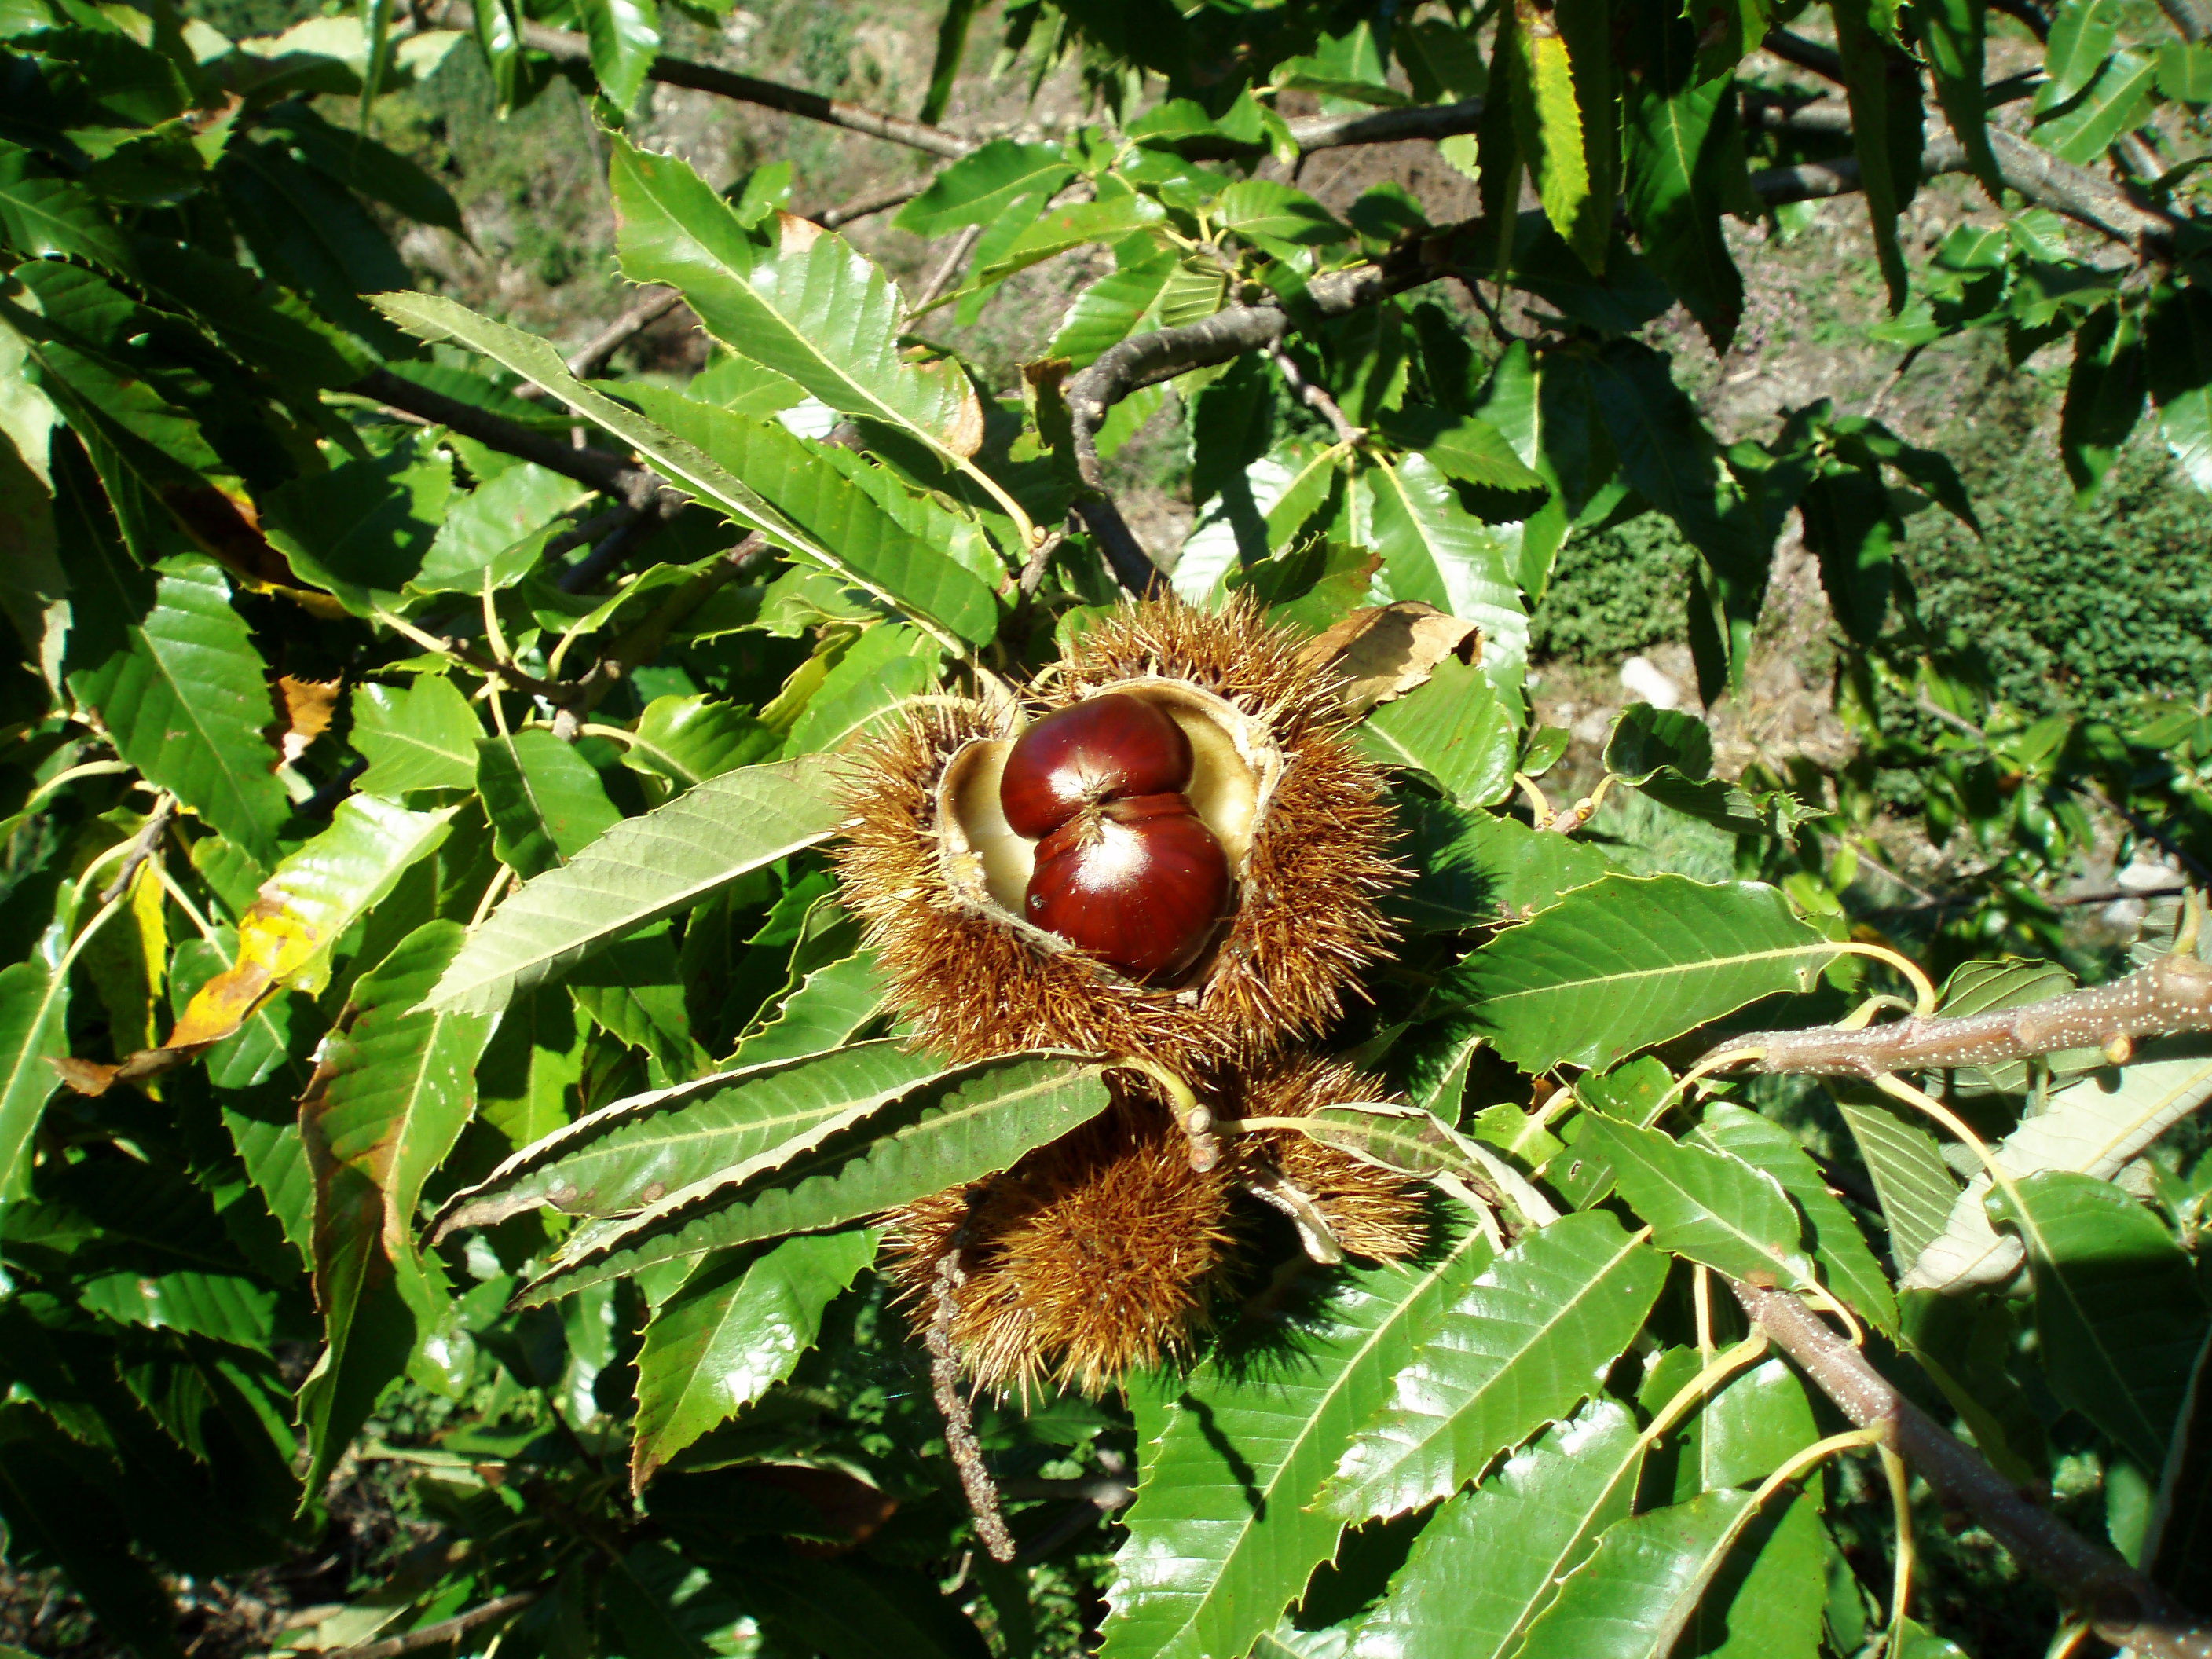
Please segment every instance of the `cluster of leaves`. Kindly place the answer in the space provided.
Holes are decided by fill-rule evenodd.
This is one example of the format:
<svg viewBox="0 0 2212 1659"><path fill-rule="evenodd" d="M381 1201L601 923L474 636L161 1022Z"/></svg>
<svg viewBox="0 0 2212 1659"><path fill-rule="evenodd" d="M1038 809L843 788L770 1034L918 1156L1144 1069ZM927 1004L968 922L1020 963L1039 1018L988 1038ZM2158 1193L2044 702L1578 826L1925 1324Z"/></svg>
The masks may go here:
<svg viewBox="0 0 2212 1659"><path fill-rule="evenodd" d="M314 97L370 99L442 53L480 49L518 101L547 61L524 49L525 23L580 21L611 121L656 69L650 2L581 0L571 18L480 0L472 46L450 30L399 34L387 7L234 44L156 4L10 0L0 19L0 489L13 547L0 596L23 644L5 684L5 869L0 869L0 1516L12 1560L58 1565L116 1639L175 1650L167 1577L237 1577L307 1548L334 1474L366 1462L417 1469L414 1501L434 1536L296 1641L336 1646L445 1622L477 1644L547 1654L1067 1651L1100 1620L1083 1522L1134 1462L1138 1489L1115 1536L1103 1650L1116 1657L1241 1653L1856 1655L1878 1637L1889 1578L1825 1477L1775 1486L1821 1439L1829 1409L1778 1359L1705 1374L1726 1326L1710 1275L1780 1285L1844 1306L2008 1474L2044 1482L2085 1449L2103 1460L2112 1541L2204 1606L2207 1310L2194 1255L2212 1168L2144 1161L2212 1086L2188 1049L1950 1078L2006 1182L1994 1196L1965 1181L1914 1120L1848 1090L1830 1150L1871 1173L1862 1206L1777 1121L1728 1102L1675 1134L1672 1059L1749 1004L1784 996L1806 1018L1840 1011L1852 924L1845 779L1713 777L1702 725L1632 709L1605 757L1611 788L1730 839L1763 882L1636 872L1517 807L1565 736L1532 726L1522 693L1528 611L1577 529L1656 511L1695 548L1687 634L1714 695L1741 676L1775 537L1799 513L1873 723L1894 720L1902 690L1949 716L1929 746L1929 799L1942 798L2024 906L2090 841L2095 792L2197 858L2207 849L2203 709L2175 706L2126 733L2018 726L1963 701L1939 655L1888 629L1899 516L1923 495L1968 526L1977 521L1945 458L1820 404L1725 448L1638 330L1678 301L1724 342L1741 303L1723 212L1752 209L1747 58L1771 20L1763 4L1676 19L1665 8L1564 0L1401 21L1277 9L1060 4L1053 25L1127 88L1138 70L1170 94L1119 128L985 145L942 168L902 221L923 234L980 230L945 304L970 313L1013 271L1082 248L1114 265L1084 290L1017 397L931 345L896 287L848 242L784 213L787 167L717 194L686 164L610 133L625 276L678 289L717 346L683 386L575 377L551 345L434 295L408 292L390 216L456 227L433 180L315 109ZM1241 594L1317 632L1363 606L1421 600L1481 627L1479 662L1420 661L1364 717L1360 741L1393 769L1411 874L1399 963L1334 1045L1382 1071L1409 1105L1323 1115L1315 1133L1467 1194L1502 1191L1506 1211L1451 1211L1413 1266L1255 1279L1250 1315L1189 1373L1132 1379L1128 1408L1067 1400L986 1422L1031 1560L962 1565L967 1532L912 1351L871 1267L886 1210L1007 1167L1105 1104L1099 1060L1044 1054L952 1067L908 1048L822 851L837 752L916 700L1018 680L1115 591L1089 535L1053 536L1083 483L1068 374L1126 342L1265 304L1291 334L1280 353L1199 367L1176 384L1192 431L1194 493L1205 510L1172 580L1193 604ZM2021 328L2075 327L2108 376L2137 365L2166 441L2201 476L2211 350L2179 206L2155 279L2095 287L2094 262L2033 210L2012 211L1974 291L2027 296L2057 262L2082 298ZM1833 7L1861 176L1893 284L1907 283L1893 230L1918 169L1923 84L1984 161L1981 7ZM1488 211L1435 227L1400 190L1379 189L1340 217L1255 170L1309 142L1283 100L1321 100L1325 114L1483 100L1446 143ZM2097 0L2069 0L2033 138L2077 149ZM1449 275L1515 300L1492 343L1436 299L1379 292L1345 309L1328 297L1370 265L1383 289ZM2058 969L1970 963L1947 990L1954 1012L2029 1001L2063 983ZM2198 45L2147 56L2112 137L2195 90ZM1942 255L1924 283L1932 326L1968 325ZM1110 451L1168 392L1121 398L1097 435ZM438 1403L420 1434L377 1413L397 1389Z"/></svg>

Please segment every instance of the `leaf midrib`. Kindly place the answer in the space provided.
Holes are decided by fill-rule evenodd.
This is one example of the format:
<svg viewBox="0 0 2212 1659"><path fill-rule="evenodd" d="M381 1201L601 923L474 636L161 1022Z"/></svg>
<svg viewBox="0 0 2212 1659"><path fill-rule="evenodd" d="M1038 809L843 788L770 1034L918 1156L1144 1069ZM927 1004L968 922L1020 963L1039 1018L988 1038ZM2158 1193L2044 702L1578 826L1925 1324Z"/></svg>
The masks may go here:
<svg viewBox="0 0 2212 1659"><path fill-rule="evenodd" d="M1565 980L1520 989L1484 994L1483 1001L1493 1003L1534 996L1542 996L1587 987L1705 972L1753 963L1835 951L1836 946L1823 939L1799 945L1713 957L1705 957L1692 962Z"/></svg>
<svg viewBox="0 0 2212 1659"><path fill-rule="evenodd" d="M1430 1425L1416 1440L1401 1443L1389 1462L1355 1486L1346 1488L1337 1509L1340 1516L1361 1493L1371 1491L1401 1471L1413 1453L1433 1446L1487 1397L1498 1379L1507 1375L1538 1345L1562 1326L1571 1314L1577 1313L1624 1261L1644 1246L1642 1236L1631 1234L1565 1302L1553 1305L1547 1320L1525 1328L1525 1340L1506 1354L1447 1412L1422 1414ZM1366 1510L1366 1499L1359 1506Z"/></svg>
<svg viewBox="0 0 2212 1659"><path fill-rule="evenodd" d="M1339 1365L1334 1379L1305 1419L1297 1435L1268 1485L1260 1490L1263 1500L1273 1499L1325 1411L1349 1387L1362 1362L1398 1326L1421 1297L1442 1279L1447 1270L1459 1263L1481 1235L1470 1228L1456 1249L1410 1287L1403 1299ZM1232 1563L1259 1527L1262 1505L1248 1505L1245 1517L1230 1543L1215 1553L1220 1566L1206 1590L1192 1599L1190 1613L1159 1646L1162 1650L1191 1629L1219 1597Z"/></svg>

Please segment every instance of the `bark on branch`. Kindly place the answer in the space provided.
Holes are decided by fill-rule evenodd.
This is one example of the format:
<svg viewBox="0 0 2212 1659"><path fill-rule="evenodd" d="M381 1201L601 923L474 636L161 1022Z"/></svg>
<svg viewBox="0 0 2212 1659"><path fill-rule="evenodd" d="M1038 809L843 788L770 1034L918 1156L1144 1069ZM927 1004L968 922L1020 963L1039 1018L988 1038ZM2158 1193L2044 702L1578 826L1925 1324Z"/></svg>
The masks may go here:
<svg viewBox="0 0 2212 1659"><path fill-rule="evenodd" d="M1989 1463L1903 1396L1863 1356L1791 1295L1730 1281L1730 1289L1745 1312L1857 1426L1881 1425L1890 1444L1923 1479L1946 1508L1970 1514L2026 1567L2048 1583L2091 1620L2099 1637L2151 1659L2212 1659L2212 1626L2121 1559L2087 1540L2001 1476Z"/></svg>
<svg viewBox="0 0 2212 1659"><path fill-rule="evenodd" d="M609 451L575 446L556 435L536 430L499 415L417 384L380 368L356 382L349 389L387 407L448 428L501 453L525 459L615 496L639 511L659 507L670 517L689 498L665 486L657 474Z"/></svg>
<svg viewBox="0 0 2212 1659"><path fill-rule="evenodd" d="M2014 1009L1955 1018L1908 1018L1859 1030L1827 1027L1753 1033L1729 1038L1712 1053L1759 1049L1764 1054L1741 1068L1753 1073L1873 1078L1885 1073L1974 1066L2072 1049L2122 1049L2139 1036L2212 1031L2212 963L2177 952L2163 957L2122 979Z"/></svg>

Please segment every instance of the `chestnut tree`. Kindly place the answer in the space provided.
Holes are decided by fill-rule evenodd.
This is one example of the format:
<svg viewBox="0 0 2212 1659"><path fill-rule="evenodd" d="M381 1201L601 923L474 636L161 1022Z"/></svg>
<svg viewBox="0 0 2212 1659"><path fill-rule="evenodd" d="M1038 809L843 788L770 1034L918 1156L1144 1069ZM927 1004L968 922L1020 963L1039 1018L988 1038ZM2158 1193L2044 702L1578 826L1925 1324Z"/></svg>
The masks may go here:
<svg viewBox="0 0 2212 1659"><path fill-rule="evenodd" d="M1676 315L1724 353L1744 323L1741 230L1828 197L1863 205L1899 359L1974 330L2071 356L2052 462L2087 498L2132 441L2212 492L2212 13L2203 0L1431 0L1415 5L1022 0L1004 19L1013 52L1081 67L1088 118L1022 142L941 125L977 8L949 0L926 108L878 111L664 52L656 0L420 0L234 41L169 0L0 3L0 590L16 644L0 694L0 1514L14 1592L0 1636L43 1651L707 1655L1913 1659L2039 1645L2212 1656L2212 1338L2198 1109L2211 1094L2212 708L2189 685L2098 715L2027 717L1922 622L1901 552L1912 512L1980 524L1953 459L1826 398L1723 443L1651 326ZM1779 539L1802 535L1829 602L1851 761L1781 756L1720 777L1704 720L1639 702L1564 789L1568 734L1532 717L1528 620L1571 538L1649 513L1693 548L1681 628L1707 705L1741 696ZM564 349L413 283L394 235L461 221L439 181L365 132L367 112L458 52L514 103L564 76L594 98L632 311ZM925 182L828 208L783 164L720 190L623 131L650 82L761 105L934 158ZM1029 266L1079 256L1097 273L1001 385L939 337ZM1480 210L1443 223L1395 185L1333 211L1296 182L1310 156L1412 140L1473 179ZM1178 548L1147 544L1118 504L1115 454L1170 398L1185 410L1195 526ZM1974 848L1909 915L1868 897L1865 826L1906 775L1931 836ZM2138 855L2173 872L2125 942L2080 948L2062 902L2084 860ZM1634 860L1592 830L1610 798L1725 838L1735 879ZM613 375L624 343L679 310L709 343L696 375ZM838 228L890 212L939 250L906 293ZM1959 188L1972 210L1932 248L1899 234L1916 191Z"/></svg>

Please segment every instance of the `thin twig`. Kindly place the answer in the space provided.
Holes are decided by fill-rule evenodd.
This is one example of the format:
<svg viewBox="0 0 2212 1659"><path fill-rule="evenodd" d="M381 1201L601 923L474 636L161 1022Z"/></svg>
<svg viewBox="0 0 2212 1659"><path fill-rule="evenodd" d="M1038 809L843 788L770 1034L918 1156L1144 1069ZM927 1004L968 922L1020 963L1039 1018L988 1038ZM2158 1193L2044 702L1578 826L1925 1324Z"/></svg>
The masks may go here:
<svg viewBox="0 0 2212 1659"><path fill-rule="evenodd" d="M1915 1468L1946 1508L1971 1514L2004 1548L2092 1619L2099 1636L2151 1659L2212 1659L2212 1627L2122 1559L2087 1541L1996 1472L1988 1462L1902 1395L1861 1353L1791 1295L1729 1280L1729 1288L1747 1316L1854 1424L1882 1428L1886 1443Z"/></svg>
<svg viewBox="0 0 2212 1659"><path fill-rule="evenodd" d="M577 349L565 362L569 374L580 380L592 377L623 345L685 302L680 290L670 289L658 290L633 306ZM532 382L514 388L514 395L532 401L544 398L547 393Z"/></svg>
<svg viewBox="0 0 2212 1659"><path fill-rule="evenodd" d="M959 270L980 240L984 228L981 225L969 225L962 229L933 272L908 306L908 323L931 308L952 284Z"/></svg>
<svg viewBox="0 0 2212 1659"><path fill-rule="evenodd" d="M994 1559L1004 1563L1014 1561L1018 1551L1000 1511L996 1488L975 1437L971 1407L960 1386L960 1362L951 1334L958 1310L957 1295L967 1279L962 1261L970 1228L963 1222L937 1264L933 1292L934 1305L926 1339L933 1397L945 1425L946 1444L975 1522L978 1536Z"/></svg>
<svg viewBox="0 0 2212 1659"><path fill-rule="evenodd" d="M98 896L102 905L112 902L128 890L141 868L154 854L158 844L178 813L178 801L173 795L164 793L133 842L117 877Z"/></svg>
<svg viewBox="0 0 2212 1659"><path fill-rule="evenodd" d="M534 1589L502 1595L456 1616L393 1638L337 1650L325 1655L323 1659L403 1659L404 1656L437 1647L519 1611L539 1600L544 1591Z"/></svg>
<svg viewBox="0 0 2212 1659"><path fill-rule="evenodd" d="M1352 446L1365 439L1367 428L1353 424L1326 390L1305 378L1292 356L1279 341L1265 349L1266 353L1297 401L1321 415L1331 428L1338 443Z"/></svg>
<svg viewBox="0 0 2212 1659"><path fill-rule="evenodd" d="M909 184L870 192L825 210L814 217L814 222L829 229L835 229L843 225L904 204L921 193L923 185Z"/></svg>
<svg viewBox="0 0 2212 1659"><path fill-rule="evenodd" d="M659 518L633 513L614 526L609 534L585 557L560 574L556 585L562 592L572 593L586 591L595 586L601 578L624 562L638 542L660 526Z"/></svg>
<svg viewBox="0 0 2212 1659"><path fill-rule="evenodd" d="M955 160L975 147L961 136L904 117L886 113L715 66L664 54L656 58L647 70L648 78L782 112ZM586 36L524 20L520 30L524 46L563 62L589 64L592 53ZM452 27L471 27L471 7L448 5L443 21Z"/></svg>

